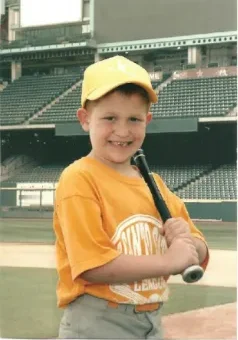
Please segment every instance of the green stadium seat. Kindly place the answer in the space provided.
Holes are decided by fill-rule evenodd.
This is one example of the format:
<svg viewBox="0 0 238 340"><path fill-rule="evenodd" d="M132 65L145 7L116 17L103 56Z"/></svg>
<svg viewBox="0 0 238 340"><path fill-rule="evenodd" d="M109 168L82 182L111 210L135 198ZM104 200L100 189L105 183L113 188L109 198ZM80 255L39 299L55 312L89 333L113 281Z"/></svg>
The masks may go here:
<svg viewBox="0 0 238 340"><path fill-rule="evenodd" d="M0 94L0 104L1 108L0 119L1 125L20 124L32 116L49 103L56 98L81 79L81 75L68 74L63 75L51 76L23 76L6 87Z"/></svg>
<svg viewBox="0 0 238 340"><path fill-rule="evenodd" d="M200 177L194 181L176 191L177 195L184 199L202 199L237 200L237 187L236 164L224 164L214 169Z"/></svg>

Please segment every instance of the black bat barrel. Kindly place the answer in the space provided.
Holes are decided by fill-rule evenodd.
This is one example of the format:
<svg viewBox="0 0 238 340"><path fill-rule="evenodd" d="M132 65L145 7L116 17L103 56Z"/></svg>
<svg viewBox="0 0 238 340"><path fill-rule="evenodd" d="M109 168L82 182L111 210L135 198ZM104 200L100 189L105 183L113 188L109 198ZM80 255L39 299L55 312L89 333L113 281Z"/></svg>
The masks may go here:
<svg viewBox="0 0 238 340"><path fill-rule="evenodd" d="M142 175L150 190L151 194L152 194L155 205L161 216L163 222L165 223L168 219L172 217L162 196L159 191L153 176L150 170L146 161L145 156L142 150L140 149L139 149L134 157L134 160Z"/></svg>
<svg viewBox="0 0 238 340"><path fill-rule="evenodd" d="M139 149L136 153L133 158L135 163L140 171L141 174L148 186L153 198L156 207L162 219L164 224L168 219L172 217L166 204L159 190L152 174L147 163L145 156L142 149ZM202 268L198 265L193 265L186 269L182 274L183 280L188 283L192 283L198 281L203 276L204 272Z"/></svg>

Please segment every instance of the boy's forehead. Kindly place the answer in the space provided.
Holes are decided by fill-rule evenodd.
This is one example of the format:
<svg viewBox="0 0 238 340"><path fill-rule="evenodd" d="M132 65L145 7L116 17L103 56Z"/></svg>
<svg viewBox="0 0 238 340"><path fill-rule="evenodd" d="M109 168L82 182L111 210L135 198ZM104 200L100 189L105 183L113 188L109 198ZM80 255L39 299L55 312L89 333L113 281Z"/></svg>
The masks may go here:
<svg viewBox="0 0 238 340"><path fill-rule="evenodd" d="M128 96L118 91L109 94L104 97L99 99L100 100L90 102L88 108L91 111L96 111L103 114L106 113L112 113L120 115L123 115L127 113L134 114L138 114L142 113L146 114L148 111L148 106L138 94L132 94Z"/></svg>
<svg viewBox="0 0 238 340"><path fill-rule="evenodd" d="M103 104L106 105L110 105L114 103L115 102L125 105L133 105L137 104L139 105L143 105L146 103L145 102L141 96L140 94L136 93L126 94L116 90L111 93L107 94L103 97L98 100L97 102L105 103Z"/></svg>

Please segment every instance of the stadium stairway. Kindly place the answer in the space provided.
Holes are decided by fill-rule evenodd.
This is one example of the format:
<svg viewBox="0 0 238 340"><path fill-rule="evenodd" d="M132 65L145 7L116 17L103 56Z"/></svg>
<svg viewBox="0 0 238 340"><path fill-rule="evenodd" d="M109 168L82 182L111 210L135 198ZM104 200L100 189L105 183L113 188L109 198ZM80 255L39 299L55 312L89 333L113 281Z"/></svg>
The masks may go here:
<svg viewBox="0 0 238 340"><path fill-rule="evenodd" d="M33 115L38 113L39 111L61 95L76 83L82 79L81 75L67 74L62 75L49 75L23 76L8 85L0 94L0 104L1 108L0 117L1 125L6 125L26 124Z"/></svg>
<svg viewBox="0 0 238 340"><path fill-rule="evenodd" d="M209 165L207 169L200 172L200 174L194 176L193 178L189 179L188 180L173 188L173 191L176 192L186 187L192 183L196 181L205 176L211 172L213 168L212 165Z"/></svg>
<svg viewBox="0 0 238 340"><path fill-rule="evenodd" d="M232 117L238 116L237 115L237 106L236 106L229 112L228 112L227 116Z"/></svg>
<svg viewBox="0 0 238 340"><path fill-rule="evenodd" d="M173 81L173 74L172 74L160 84L159 85L155 90L155 91L158 95L160 91L161 91Z"/></svg>
<svg viewBox="0 0 238 340"><path fill-rule="evenodd" d="M25 120L24 124L38 124L42 122L41 118L43 118L43 124L45 123L44 120L44 113L50 110L54 105L58 103L71 93L78 88L81 87L82 81L83 80L79 80L78 82L73 85L58 97L56 98L50 103L44 107L38 112L36 113L26 121Z"/></svg>
<svg viewBox="0 0 238 340"><path fill-rule="evenodd" d="M32 120L31 120L30 124L55 124L61 122L75 122L77 119L76 113L80 105L81 89L82 89L81 84L78 84L72 91L68 92L68 94L63 97L56 102L41 115L40 115L36 118Z"/></svg>
<svg viewBox="0 0 238 340"><path fill-rule="evenodd" d="M2 164L1 162L1 176L0 180L1 184L4 182L6 182L15 176L19 175L19 174L27 172L31 172L37 165L36 161L30 157L26 155L11 155L13 156L7 158Z"/></svg>

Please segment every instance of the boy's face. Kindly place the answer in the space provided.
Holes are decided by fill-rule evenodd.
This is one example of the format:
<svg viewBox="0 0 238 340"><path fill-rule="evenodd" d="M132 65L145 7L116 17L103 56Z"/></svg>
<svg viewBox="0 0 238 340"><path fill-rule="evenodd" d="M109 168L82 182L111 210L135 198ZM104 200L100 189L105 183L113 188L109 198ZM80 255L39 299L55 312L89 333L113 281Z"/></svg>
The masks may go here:
<svg viewBox="0 0 238 340"><path fill-rule="evenodd" d="M151 113L148 113L148 106L139 94L134 94L127 96L119 92L114 92L99 100L97 103L90 103L87 109L80 109L78 112L78 117L83 129L89 133L92 146L92 150L91 155L107 164L115 167L117 165L130 165L130 159L141 146L144 140L146 131L146 126L150 121L152 117Z"/></svg>

